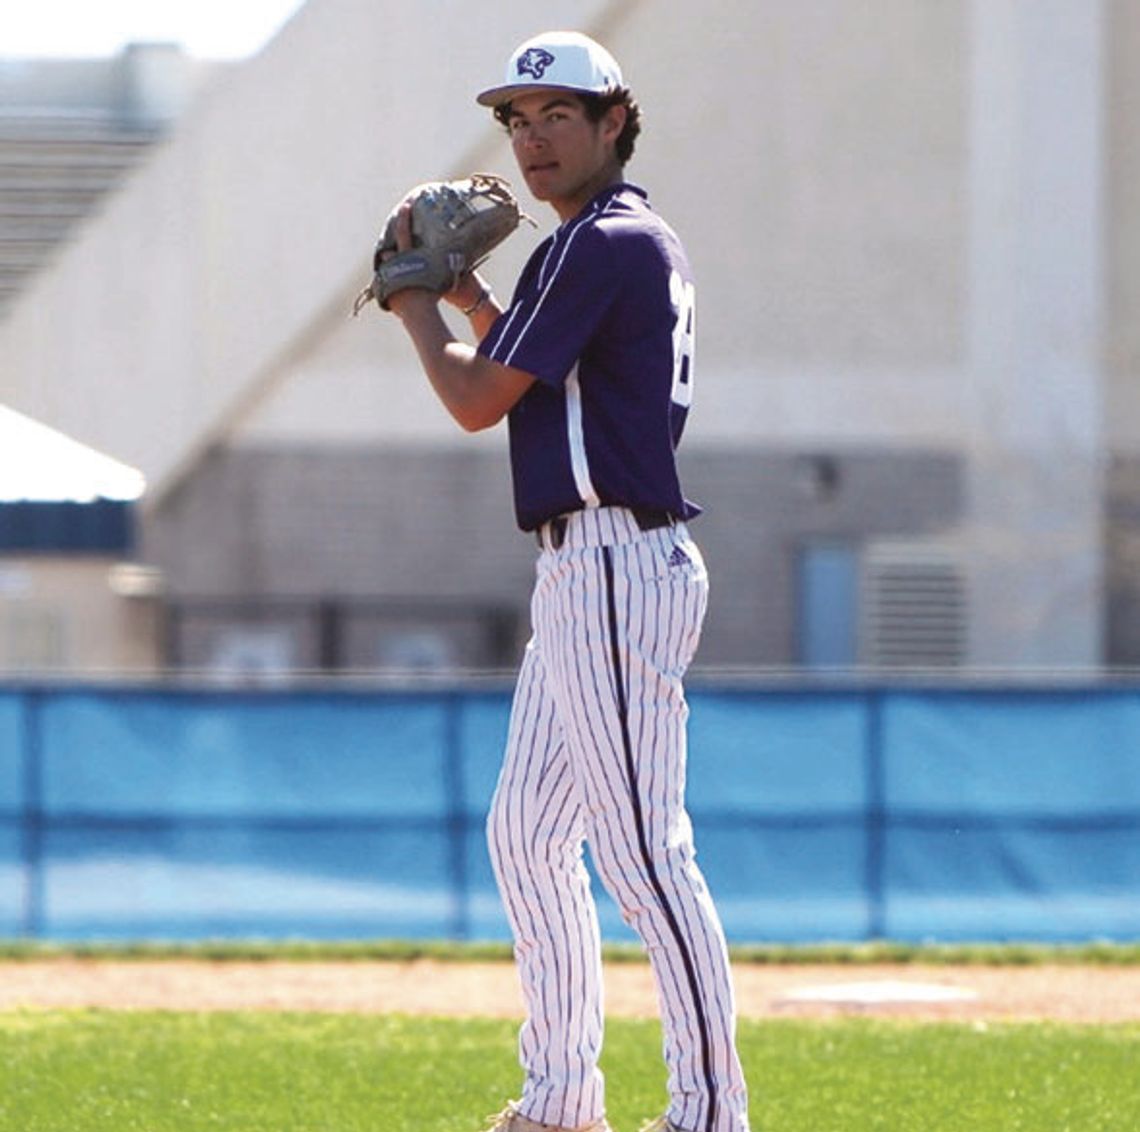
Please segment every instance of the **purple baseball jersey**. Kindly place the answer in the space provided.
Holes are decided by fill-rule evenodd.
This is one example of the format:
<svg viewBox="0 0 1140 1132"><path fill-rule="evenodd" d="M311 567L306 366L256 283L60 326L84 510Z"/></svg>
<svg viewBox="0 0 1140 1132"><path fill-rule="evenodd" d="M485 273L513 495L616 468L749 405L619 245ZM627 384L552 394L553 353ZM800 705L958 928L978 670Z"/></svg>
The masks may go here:
<svg viewBox="0 0 1140 1132"><path fill-rule="evenodd" d="M510 451L518 526L529 531L558 515L586 508L615 505L664 511L679 519L692 518L700 509L683 497L674 456L691 405L695 294L690 268L678 237L653 211L642 189L626 183L605 188L575 217L563 224L537 248L522 272L511 304L480 343L479 351L490 359L532 374L538 379L509 413Z"/></svg>

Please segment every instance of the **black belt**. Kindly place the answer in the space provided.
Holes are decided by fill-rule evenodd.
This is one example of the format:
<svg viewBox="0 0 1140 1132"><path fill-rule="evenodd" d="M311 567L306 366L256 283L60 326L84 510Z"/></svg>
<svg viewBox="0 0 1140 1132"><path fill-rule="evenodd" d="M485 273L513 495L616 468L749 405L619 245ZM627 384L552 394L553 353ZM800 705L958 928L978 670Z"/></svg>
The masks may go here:
<svg viewBox="0 0 1140 1132"><path fill-rule="evenodd" d="M640 530L647 531L672 526L675 521L673 515L668 511L646 508L628 508ZM537 542L540 548L544 546L543 539L543 531L548 529L551 548L557 550L563 545L569 519L569 515L560 515L540 525L535 532Z"/></svg>

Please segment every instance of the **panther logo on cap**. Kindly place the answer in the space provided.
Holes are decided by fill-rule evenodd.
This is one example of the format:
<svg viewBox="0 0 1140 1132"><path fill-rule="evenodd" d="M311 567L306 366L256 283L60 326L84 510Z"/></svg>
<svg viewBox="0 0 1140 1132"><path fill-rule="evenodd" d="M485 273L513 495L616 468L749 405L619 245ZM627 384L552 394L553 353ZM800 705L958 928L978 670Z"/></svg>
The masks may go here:
<svg viewBox="0 0 1140 1132"><path fill-rule="evenodd" d="M539 47L533 47L527 49L519 58L517 64L517 71L518 75L528 74L537 80L541 80L547 68L555 62L555 57L548 51Z"/></svg>

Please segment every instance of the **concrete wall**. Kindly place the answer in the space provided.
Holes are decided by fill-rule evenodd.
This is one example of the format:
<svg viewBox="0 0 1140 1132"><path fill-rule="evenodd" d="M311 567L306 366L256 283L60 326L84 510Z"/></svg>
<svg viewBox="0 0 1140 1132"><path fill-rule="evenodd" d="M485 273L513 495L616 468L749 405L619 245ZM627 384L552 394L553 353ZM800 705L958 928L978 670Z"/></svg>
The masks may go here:
<svg viewBox="0 0 1140 1132"><path fill-rule="evenodd" d="M1140 456L1120 457L1114 459L1109 468L1107 510L1109 522L1106 543L1106 587L1111 599L1107 605L1104 629L1107 654L1113 664L1133 669L1140 669Z"/></svg>
<svg viewBox="0 0 1140 1132"><path fill-rule="evenodd" d="M892 0L887 15L833 2L806 16L780 4L726 5L724 22L688 6L623 3L552 6L542 18L604 31L647 109L647 130L630 176L644 182L690 246L701 286L701 419L708 438L762 434L948 436L960 414L953 366L961 351L962 10ZM425 84L419 57L402 62L389 51L411 14L357 0L312 0L262 56L216 80L180 125L177 135L70 254L67 269L44 281L0 333L6 365L1 393L10 403L142 468L157 495L208 439L241 432L246 410L352 332L375 374L413 368L390 327L343 327L347 301L365 273L368 246L390 201L410 183L478 165L513 172L506 146L471 92L498 77L509 46L534 28L534 14L522 4L496 6L476 30L436 12L449 65ZM505 287L528 248L522 236L494 268ZM73 312L67 335L44 321L47 295ZM716 76L715 99L676 79L677 69ZM380 420L384 432L430 429L418 401L412 419ZM805 411L799 394L805 375L813 381L815 408Z"/></svg>
<svg viewBox="0 0 1140 1132"><path fill-rule="evenodd" d="M708 503L745 517L747 533L781 524L767 460L818 449L882 460L946 453L956 471L957 502L898 524L917 535L951 515L970 585L970 663L981 666L1091 666L1106 656L1104 578L1107 455L1140 444L1136 329L1135 114L1140 19L1123 0L961 0L938 4L909 0L675 4L634 2L494 6L473 25L466 8L446 1L429 10L442 65L425 76L423 53L394 54L390 45L422 35L427 9L351 0L311 0L266 52L215 82L159 155L0 329L0 397L144 469L159 547L184 498L203 498L219 460L275 450L284 467L316 448L426 453L505 468L503 430L473 438L459 434L427 389L403 334L385 316L346 317L379 223L396 194L417 181L483 168L513 174L509 150L471 93L498 78L508 49L540 24L582 26L611 45L646 110L646 130L630 170L685 239L697 272L700 316L696 402L685 447L694 468L723 452L750 452L748 491L709 479ZM473 501L466 483L406 496L405 469L376 484L385 514L413 509L425 546L468 505L503 505L503 480ZM488 273L503 293L540 233L523 232L495 256ZM219 561L207 572L241 581L291 568L262 547L257 568ZM781 655L787 645L775 623L757 623L751 654ZM209 542L187 538L195 562Z"/></svg>
<svg viewBox="0 0 1140 1132"><path fill-rule="evenodd" d="M161 650L161 619L158 606L150 598L125 596L118 585L115 559L95 556L7 556L0 557L0 673L15 675L66 670L98 676L131 672L151 673L159 666Z"/></svg>
<svg viewBox="0 0 1140 1132"><path fill-rule="evenodd" d="M1116 664L1140 668L1140 200L1135 189L1140 182L1140 72L1135 65L1135 45L1140 39L1140 8L1126 0L1113 0L1111 8L1115 33L1109 47L1111 67L1108 101L1112 151L1109 167L1110 238L1107 242L1108 335L1105 358L1111 386L1106 424L1112 455L1108 470L1106 583L1110 599L1105 621L1106 650Z"/></svg>
<svg viewBox="0 0 1140 1132"><path fill-rule="evenodd" d="M709 9L677 4L613 4L608 40L646 112L646 127L628 171L685 239L697 275L700 322L697 398L687 445L830 439L907 444L948 443L960 438L967 408L963 386L965 110L962 7L893 0L872 10L845 3L815 4L803 10L776 3L715 5L727 18L709 20ZM435 403L397 326L370 311L363 323L344 320L344 306L334 310L267 399L235 430L234 443L295 442L309 436L332 442L368 434L466 443ZM465 122L473 90L497 80L510 38L473 60L449 107L421 109ZM499 290L508 294L519 265L554 219L548 209L534 205L541 231L520 230L487 269ZM516 174L506 141L492 131L482 153L493 170ZM404 128L438 130L441 124L411 107ZM373 203L361 216L382 214Z"/></svg>
<svg viewBox="0 0 1140 1132"><path fill-rule="evenodd" d="M1103 656L1104 414L1106 405L1103 367L1106 144L1104 95L1105 51L1111 25L1101 0L1054 0L1034 6L1015 0L976 0L971 4L969 369L970 527L971 656L977 664L1002 668L1079 668L1098 664Z"/></svg>
<svg viewBox="0 0 1140 1132"><path fill-rule="evenodd" d="M533 540L513 528L508 477L500 452L407 446L399 448L225 450L215 454L153 514L146 530L145 557L162 568L171 599L282 597L315 599L334 594L339 600L421 598L512 609L525 633L536 550ZM935 452L850 451L835 458L835 489L816 495L804 478L804 452L740 448L689 452L682 467L691 497L707 509L692 525L713 574L713 594L699 659L702 665L790 666L796 658L797 552L809 541L827 538L857 547L885 536L945 537L962 518L963 472L953 455Z"/></svg>
<svg viewBox="0 0 1140 1132"><path fill-rule="evenodd" d="M1106 281L1105 359L1109 385L1105 427L1112 452L1134 456L1140 454L1140 194L1136 191L1140 181L1140 67L1136 66L1137 46L1140 42L1140 7L1131 0L1113 0L1109 5L1111 23L1107 46L1108 68L1105 91L1109 143L1106 157L1108 218L1103 242L1107 266Z"/></svg>
<svg viewBox="0 0 1140 1132"><path fill-rule="evenodd" d="M0 330L0 399L144 471L156 500L208 445L232 429L242 410L345 310L365 270L378 221L400 191L430 175L447 175L476 162L494 129L470 99L471 77L531 28L532 11L521 3L489 7L473 22L468 7L451 1L432 6L431 29L440 29L427 82L424 52L393 50L393 44L424 40L424 8L356 0L314 0L296 15L267 50L209 83L162 152L139 171L59 265L32 287ZM548 4L545 18L592 26L607 6L600 3ZM55 319L58 310L69 312L65 332Z"/></svg>

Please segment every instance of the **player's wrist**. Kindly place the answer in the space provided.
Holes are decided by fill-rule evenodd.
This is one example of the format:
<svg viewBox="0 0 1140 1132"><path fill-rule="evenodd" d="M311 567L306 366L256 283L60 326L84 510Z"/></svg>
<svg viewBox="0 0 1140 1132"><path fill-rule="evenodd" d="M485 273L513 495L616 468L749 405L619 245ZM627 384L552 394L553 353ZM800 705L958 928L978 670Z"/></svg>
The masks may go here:
<svg viewBox="0 0 1140 1132"><path fill-rule="evenodd" d="M387 298L388 309L398 317L406 321L409 316L413 316L418 312L437 307L440 295L426 289L418 288L406 288L391 295Z"/></svg>
<svg viewBox="0 0 1140 1132"><path fill-rule="evenodd" d="M490 288L477 273L472 273L462 276L457 286L443 295L443 299L465 316L475 307L484 304L490 297Z"/></svg>
<svg viewBox="0 0 1140 1132"><path fill-rule="evenodd" d="M468 306L461 308L462 314L468 317L473 317L486 306L493 296L491 290L485 286L481 286L477 298Z"/></svg>

